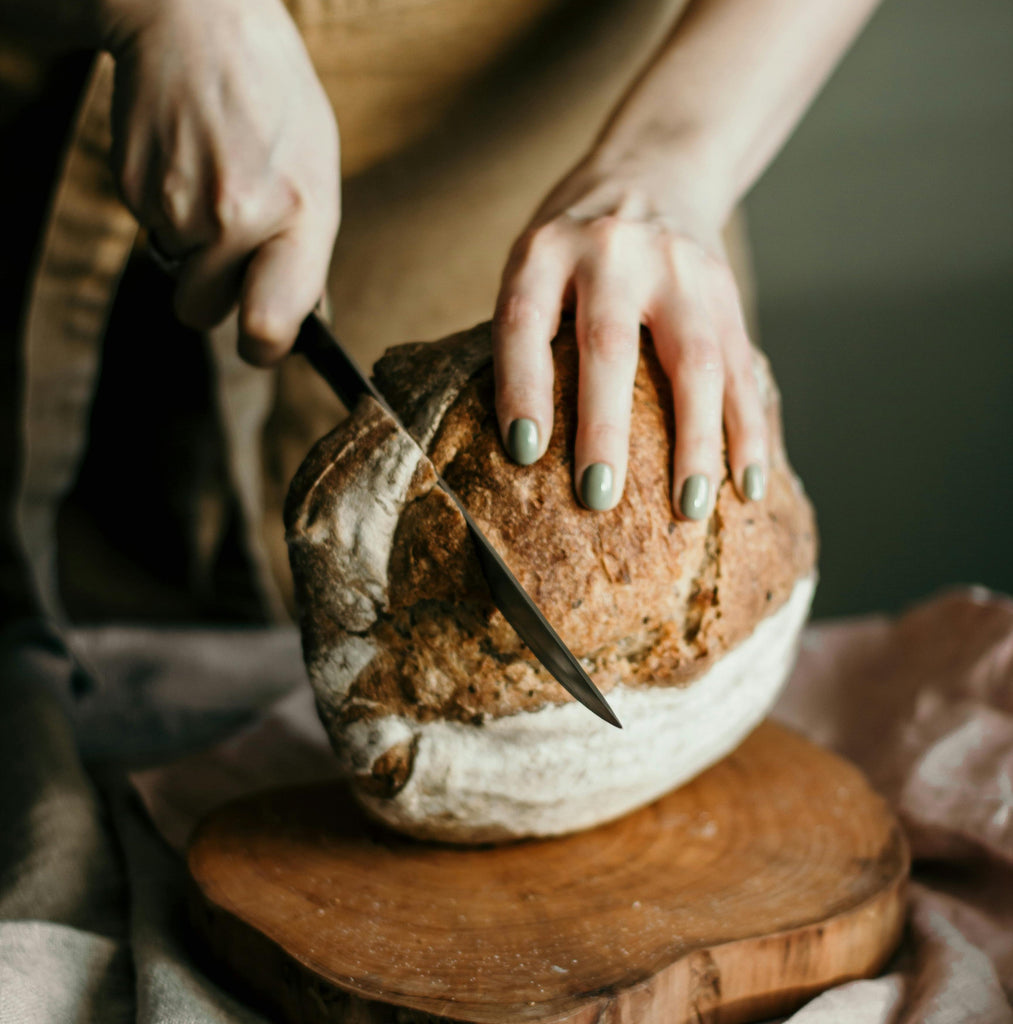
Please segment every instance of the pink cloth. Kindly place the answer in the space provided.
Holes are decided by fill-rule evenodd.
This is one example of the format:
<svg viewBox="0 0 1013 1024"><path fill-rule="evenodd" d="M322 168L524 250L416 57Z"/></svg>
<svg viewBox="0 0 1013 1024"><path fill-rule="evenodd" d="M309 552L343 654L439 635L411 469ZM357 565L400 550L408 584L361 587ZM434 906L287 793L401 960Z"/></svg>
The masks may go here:
<svg viewBox="0 0 1013 1024"><path fill-rule="evenodd" d="M796 669L774 713L775 717L858 764L894 807L911 840L914 867L908 930L901 948L883 977L843 985L817 997L790 1018L790 1024L1013 1024L1010 999L1013 994L1013 600L984 591L965 589L936 596L899 618L873 617L815 625L805 631ZM133 779L157 827L179 851L199 816L225 800L262 787L325 777L334 772L327 741L306 688L282 700L261 722L227 742L171 766L138 774Z"/></svg>
<svg viewBox="0 0 1013 1024"><path fill-rule="evenodd" d="M858 764L894 808L911 842L914 867L908 932L894 971L880 979L843 986L821 996L791 1018L793 1024L965 1024L1013 1021L1009 1000L1013 991L1013 600L977 588L942 593L896 619L876 617L811 626L805 633L797 665L774 716Z"/></svg>

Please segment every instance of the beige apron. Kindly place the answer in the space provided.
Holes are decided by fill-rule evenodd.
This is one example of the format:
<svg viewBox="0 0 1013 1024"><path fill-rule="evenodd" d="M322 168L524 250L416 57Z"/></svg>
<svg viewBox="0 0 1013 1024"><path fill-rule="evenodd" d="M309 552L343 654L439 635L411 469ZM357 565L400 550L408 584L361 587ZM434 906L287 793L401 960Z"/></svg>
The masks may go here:
<svg viewBox="0 0 1013 1024"><path fill-rule="evenodd" d="M438 337L489 317L507 249L549 187L582 155L628 82L676 22L680 0L292 0L288 3L336 111L342 136L344 218L330 273L329 294L337 331L367 366L391 343ZM99 57L84 96L51 210L23 320L22 459L13 523L38 599L49 614L59 615L54 526L59 502L72 484L87 442L88 415L99 372L102 337L121 273L135 243L136 225L117 199L107 164L112 61ZM340 418L341 408L299 360L288 361L275 374L249 368L235 356L235 323L228 322L208 335L230 482L242 509L244 538L264 608L270 617L283 617L291 595L280 511L286 485L310 445Z"/></svg>

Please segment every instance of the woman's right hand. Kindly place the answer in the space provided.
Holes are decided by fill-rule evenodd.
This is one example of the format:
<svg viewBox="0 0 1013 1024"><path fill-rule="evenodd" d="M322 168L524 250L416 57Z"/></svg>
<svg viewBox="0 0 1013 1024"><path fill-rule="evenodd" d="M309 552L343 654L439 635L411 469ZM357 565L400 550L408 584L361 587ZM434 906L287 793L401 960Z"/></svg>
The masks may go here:
<svg viewBox="0 0 1013 1024"><path fill-rule="evenodd" d="M268 365L282 358L294 342L300 323L322 296L340 216L339 140L334 115L297 30L280 0L102 0L103 40L116 59L113 118L115 172L124 198L159 250L179 263L175 302L177 314L188 325L206 330L239 306L240 354L255 364Z"/></svg>

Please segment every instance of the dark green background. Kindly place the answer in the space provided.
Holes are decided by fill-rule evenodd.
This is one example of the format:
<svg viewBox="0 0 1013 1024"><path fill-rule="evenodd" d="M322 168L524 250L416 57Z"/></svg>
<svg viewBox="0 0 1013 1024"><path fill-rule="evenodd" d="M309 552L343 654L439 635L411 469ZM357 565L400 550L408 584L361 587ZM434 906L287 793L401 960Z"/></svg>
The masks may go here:
<svg viewBox="0 0 1013 1024"><path fill-rule="evenodd" d="M774 364L783 392L789 453L818 509L823 546L817 616L898 608L946 584L974 581L1013 593L1013 5L1006 0L887 0L789 144L747 201L758 283L761 342Z"/></svg>

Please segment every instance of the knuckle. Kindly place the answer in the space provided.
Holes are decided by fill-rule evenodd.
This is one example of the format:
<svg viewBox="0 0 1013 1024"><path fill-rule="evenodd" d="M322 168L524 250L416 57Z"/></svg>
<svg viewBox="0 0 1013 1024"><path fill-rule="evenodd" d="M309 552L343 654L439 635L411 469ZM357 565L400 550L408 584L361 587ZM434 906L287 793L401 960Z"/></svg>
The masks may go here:
<svg viewBox="0 0 1013 1024"><path fill-rule="evenodd" d="M587 232L602 245L607 245L624 236L625 221L614 215L602 215L587 223Z"/></svg>
<svg viewBox="0 0 1013 1024"><path fill-rule="evenodd" d="M548 257L557 250L561 239L561 227L552 220L537 227L528 229L517 240L513 248L512 255L514 261L521 264L531 261L540 261Z"/></svg>
<svg viewBox="0 0 1013 1024"><path fill-rule="evenodd" d="M278 187L278 193L281 198L281 207L283 216L287 218L298 217L310 208L309 201L304 190L290 180L283 180Z"/></svg>
<svg viewBox="0 0 1013 1024"><path fill-rule="evenodd" d="M766 436L766 423L760 409L751 403L745 403L730 397L728 403L728 415L737 425L741 433L748 438L752 438L764 443Z"/></svg>
<svg viewBox="0 0 1013 1024"><path fill-rule="evenodd" d="M628 224L616 216L605 216L597 219L589 224L586 229L597 256L607 268L623 264L628 254L630 233Z"/></svg>
<svg viewBox="0 0 1013 1024"><path fill-rule="evenodd" d="M744 408L759 410L761 405L757 386L751 363L737 360L730 363L726 372L726 389L731 399Z"/></svg>
<svg viewBox="0 0 1013 1024"><path fill-rule="evenodd" d="M724 384L724 390L725 402L740 421L754 421L760 417L762 413L761 407L755 392L750 390L748 385L744 385L741 375L736 373L729 373L726 377Z"/></svg>
<svg viewBox="0 0 1013 1024"><path fill-rule="evenodd" d="M214 192L212 214L216 228L222 233L235 234L248 234L259 233L284 221L291 221L311 207L304 192L297 182L287 176L264 176L251 178L240 173L226 172L218 181Z"/></svg>
<svg viewBox="0 0 1013 1024"><path fill-rule="evenodd" d="M740 443L743 447L753 449L758 456L765 456L767 449L767 432L763 420L743 419L741 426L741 439Z"/></svg>
<svg viewBox="0 0 1013 1024"><path fill-rule="evenodd" d="M688 430L684 428L681 437L678 441L679 452L683 462L701 466L712 465L717 461L721 450L722 434L719 428L711 430L696 429Z"/></svg>
<svg viewBox="0 0 1013 1024"><path fill-rule="evenodd" d="M284 350L291 340L292 331L289 321L268 307L255 306L242 309L240 315L240 329L242 334L267 350Z"/></svg>
<svg viewBox="0 0 1013 1024"><path fill-rule="evenodd" d="M563 234L563 227L557 220L550 220L528 232L528 246L536 254L554 249L561 242Z"/></svg>
<svg viewBox="0 0 1013 1024"><path fill-rule="evenodd" d="M497 387L496 404L497 408L504 411L530 408L540 397L542 388L535 378L526 376L508 381L504 381Z"/></svg>
<svg viewBox="0 0 1013 1024"><path fill-rule="evenodd" d="M620 363L631 359L638 350L638 333L629 326L618 321L605 319L591 320L579 337L581 356L587 356L604 363L611 364Z"/></svg>
<svg viewBox="0 0 1013 1024"><path fill-rule="evenodd" d="M684 339L677 365L680 373L701 377L712 377L721 376L724 371L724 365L720 349L712 339L703 335L692 335Z"/></svg>
<svg viewBox="0 0 1013 1024"><path fill-rule="evenodd" d="M494 317L494 324L500 332L530 332L545 324L546 316L540 305L528 296L517 292L510 292L500 299Z"/></svg>
<svg viewBox="0 0 1013 1024"><path fill-rule="evenodd" d="M740 379L737 375L728 373L724 381L724 401L729 413L735 417L738 422L744 422L746 418L753 415L753 405L747 392L743 390Z"/></svg>
<svg viewBox="0 0 1013 1024"><path fill-rule="evenodd" d="M585 425L581 425L578 431L577 444L584 449L595 452L609 453L623 450L627 442L627 431L621 428L618 424L608 421L597 421Z"/></svg>
<svg viewBox="0 0 1013 1024"><path fill-rule="evenodd" d="M177 168L171 168L164 173L160 187L159 202L162 215L168 224L177 229L182 229L189 223L194 206L194 199L190 181L185 173Z"/></svg>
<svg viewBox="0 0 1013 1024"><path fill-rule="evenodd" d="M256 221L257 202L250 190L227 182L220 185L215 196L213 212L216 227L225 234L246 232Z"/></svg>

